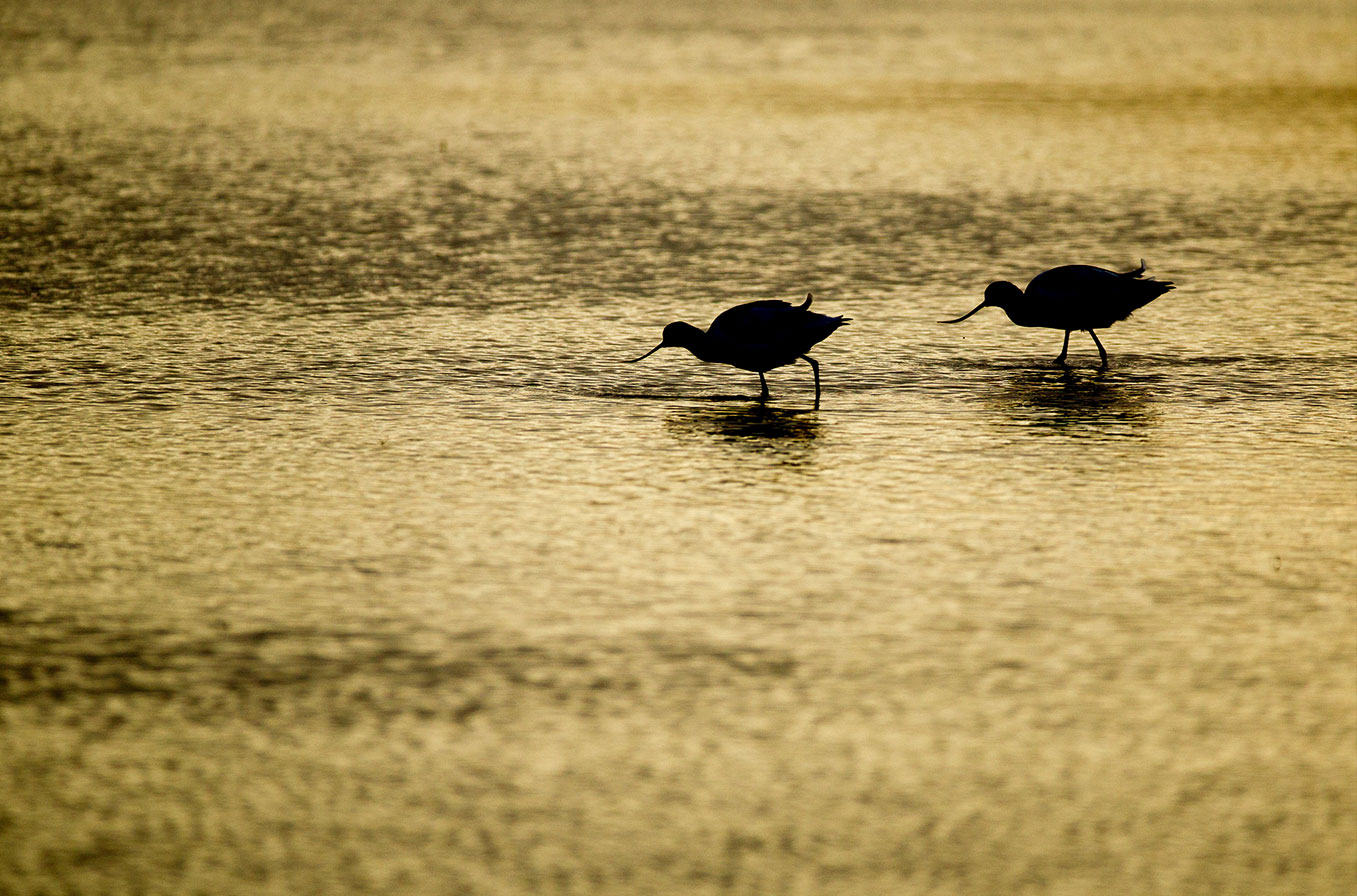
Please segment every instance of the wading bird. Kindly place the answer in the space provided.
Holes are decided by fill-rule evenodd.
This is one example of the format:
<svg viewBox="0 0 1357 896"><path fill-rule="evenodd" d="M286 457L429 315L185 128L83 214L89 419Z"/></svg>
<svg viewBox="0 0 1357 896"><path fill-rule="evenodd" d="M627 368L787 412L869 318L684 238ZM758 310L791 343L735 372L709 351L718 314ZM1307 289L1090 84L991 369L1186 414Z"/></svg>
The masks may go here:
<svg viewBox="0 0 1357 896"><path fill-rule="evenodd" d="M769 392L764 373L772 369L791 364L799 358L809 362L814 374L816 407L820 398L819 364L805 353L847 322L850 318L824 315L808 310L814 294L809 294L799 307L780 300L757 301L730 308L717 316L706 332L686 322L669 323L664 329L661 343L645 354L627 363L636 363L664 347L684 347L701 361L727 364L740 369L758 372L762 388L759 401L767 401Z"/></svg>
<svg viewBox="0 0 1357 896"><path fill-rule="evenodd" d="M1051 328L1065 331L1064 345L1056 363L1065 364L1071 331L1082 330L1089 332L1100 353L1102 368L1107 367L1109 357L1094 331L1130 317L1132 313L1175 287L1171 282L1142 278L1146 268L1143 258L1139 268L1121 273L1086 265L1066 265L1048 270L1035 276L1024 291L1008 281L991 282L986 289L982 303L962 317L940 323L959 323L987 306L994 306L1003 310L1012 322L1020 326Z"/></svg>

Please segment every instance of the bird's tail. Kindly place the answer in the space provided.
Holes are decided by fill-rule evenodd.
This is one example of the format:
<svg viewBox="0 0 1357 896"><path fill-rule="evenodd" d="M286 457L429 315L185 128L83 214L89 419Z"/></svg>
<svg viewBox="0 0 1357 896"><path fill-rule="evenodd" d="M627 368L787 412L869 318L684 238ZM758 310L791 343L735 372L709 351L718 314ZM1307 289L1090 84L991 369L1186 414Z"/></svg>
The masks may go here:
<svg viewBox="0 0 1357 896"><path fill-rule="evenodd" d="M804 302L799 306L797 306L797 310L808 310L812 302L813 298L813 293L808 293L806 298Z"/></svg>
<svg viewBox="0 0 1357 896"><path fill-rule="evenodd" d="M1147 268L1142 258L1140 268L1132 272L1128 272L1127 276L1133 276L1133 287L1129 289L1131 299L1127 314L1136 308L1142 307L1157 298L1174 289L1176 285L1172 282L1150 278L1141 278Z"/></svg>

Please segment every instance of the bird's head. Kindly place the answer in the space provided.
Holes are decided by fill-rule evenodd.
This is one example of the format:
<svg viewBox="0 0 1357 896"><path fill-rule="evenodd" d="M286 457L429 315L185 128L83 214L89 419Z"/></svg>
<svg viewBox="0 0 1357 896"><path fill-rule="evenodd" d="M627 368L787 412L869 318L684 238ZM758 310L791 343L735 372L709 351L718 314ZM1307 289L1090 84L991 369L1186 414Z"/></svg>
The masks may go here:
<svg viewBox="0 0 1357 896"><path fill-rule="evenodd" d="M705 334L698 328L688 323L679 321L668 324L662 332L662 341L654 348L636 359L630 359L627 363L634 363L644 359L662 348L669 347L684 347L690 349L701 341Z"/></svg>
<svg viewBox="0 0 1357 896"><path fill-rule="evenodd" d="M1004 309L1010 306L1016 300L1020 300L1023 296L1022 290L1014 284L1008 281L995 281L986 286L983 305L989 305Z"/></svg>
<svg viewBox="0 0 1357 896"><path fill-rule="evenodd" d="M989 284L985 289L983 301L969 312L957 318L940 322L944 323L957 323L965 320L985 307L990 306L1006 309L1012 305L1015 299L1021 299L1023 294L1020 288L1008 281L996 281Z"/></svg>

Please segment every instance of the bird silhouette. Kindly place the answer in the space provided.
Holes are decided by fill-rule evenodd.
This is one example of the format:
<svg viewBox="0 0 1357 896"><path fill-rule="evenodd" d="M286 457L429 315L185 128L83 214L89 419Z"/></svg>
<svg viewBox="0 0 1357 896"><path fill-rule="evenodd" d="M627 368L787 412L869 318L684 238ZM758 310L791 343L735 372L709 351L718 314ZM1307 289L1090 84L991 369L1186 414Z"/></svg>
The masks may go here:
<svg viewBox="0 0 1357 896"><path fill-rule="evenodd" d="M940 323L957 323L965 320L989 305L1002 309L1013 323L1021 326L1051 328L1065 331L1064 345L1055 363L1064 365L1068 349L1070 333L1076 330L1088 331L1098 349L1103 369L1108 366L1108 354L1094 331L1125 319L1134 312L1175 287L1172 282L1143 278L1147 266L1142 258L1139 268L1130 271L1118 272L1087 265L1070 265L1053 268L1039 274L1031 280L1025 291L1008 281L994 281L986 289L982 303L966 314Z"/></svg>
<svg viewBox="0 0 1357 896"><path fill-rule="evenodd" d="M765 300L738 305L719 314L705 332L695 326L681 321L668 324L664 329L661 343L643 355L627 363L635 363L666 347L684 347L701 361L727 364L740 369L758 372L761 385L760 402L767 402L769 393L765 372L804 359L813 369L815 385L815 406L819 406L821 390L818 362L805 353L851 319L841 316L829 316L809 311L814 294L809 294L799 307L780 300Z"/></svg>

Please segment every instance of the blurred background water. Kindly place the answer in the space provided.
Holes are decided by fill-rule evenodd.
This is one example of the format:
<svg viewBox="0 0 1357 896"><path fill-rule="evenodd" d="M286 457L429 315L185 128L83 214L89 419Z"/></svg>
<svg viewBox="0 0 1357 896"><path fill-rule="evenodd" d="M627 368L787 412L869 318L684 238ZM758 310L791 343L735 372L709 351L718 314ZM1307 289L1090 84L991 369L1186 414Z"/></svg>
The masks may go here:
<svg viewBox="0 0 1357 896"><path fill-rule="evenodd" d="M0 12L0 883L5 893L1341 893L1357 884L1357 316L1357 15L1350 2L930 2L410 3L9 0ZM1102 335L1113 363L1100 373L1091 341L1074 336L1070 371L1052 367L1061 334L1014 327L992 310L954 328L935 324L974 307L986 283L1073 262L1130 268L1141 258L1179 288ZM672 319L704 325L730 304L805 295L854 321L818 348L826 395L818 411L804 364L771 372L772 403L756 406L757 376L666 352L629 366Z"/></svg>

